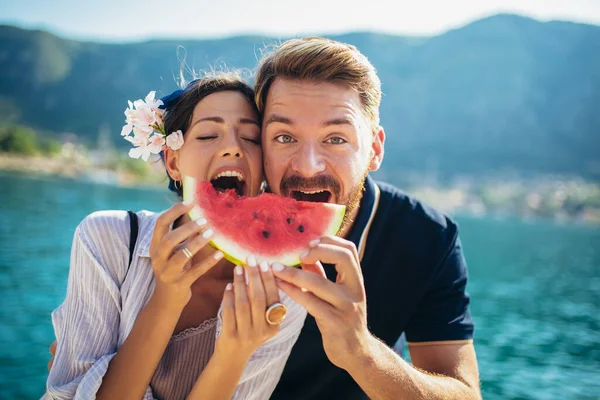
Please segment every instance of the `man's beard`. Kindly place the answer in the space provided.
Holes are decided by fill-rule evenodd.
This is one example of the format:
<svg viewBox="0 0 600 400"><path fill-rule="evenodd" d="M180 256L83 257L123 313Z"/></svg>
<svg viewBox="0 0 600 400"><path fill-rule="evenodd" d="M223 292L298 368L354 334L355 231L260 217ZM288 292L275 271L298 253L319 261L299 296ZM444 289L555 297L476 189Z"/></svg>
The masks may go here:
<svg viewBox="0 0 600 400"><path fill-rule="evenodd" d="M342 224L338 234L340 236L347 234L349 229L352 225L354 221L354 215L355 211L359 208L365 188L365 182L369 171L368 169L364 171L360 180L351 190L347 198L343 204L346 205L346 210Z"/></svg>
<svg viewBox="0 0 600 400"><path fill-rule="evenodd" d="M309 178L305 178L295 175L288 176L283 178L280 184L280 194L287 197L293 197L291 192L305 189L313 189L316 187L329 191L337 201L336 203L346 206L344 217L339 231L337 236L342 236L346 234L348 230L354 222L354 213L358 208L363 195L364 188L366 179L369 171L365 169L360 180L350 191L347 196L341 199L341 186L337 180L329 175L321 175Z"/></svg>

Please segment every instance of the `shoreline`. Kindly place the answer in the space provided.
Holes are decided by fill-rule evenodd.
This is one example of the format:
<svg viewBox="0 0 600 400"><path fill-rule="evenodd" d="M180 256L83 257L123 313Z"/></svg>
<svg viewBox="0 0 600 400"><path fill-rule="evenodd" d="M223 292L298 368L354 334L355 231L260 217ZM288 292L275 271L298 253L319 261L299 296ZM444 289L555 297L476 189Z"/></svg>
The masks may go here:
<svg viewBox="0 0 600 400"><path fill-rule="evenodd" d="M156 190L166 190L166 180L163 169L152 166L150 174L145 178L141 178L126 170L111 170L92 165L86 157L71 154L66 156L62 155L53 158L41 156L26 156L4 153L0 153L0 172L19 173L35 176L61 177L87 183L108 185L131 189ZM405 187L404 191L414 196L425 203L453 217L509 219L515 218L524 221L544 220L559 223L569 223L596 226L600 225L600 209L592 207L573 215L568 214L560 208L552 212L536 213L534 207L523 210L517 210L513 208L509 201L497 203L495 208L484 202L482 198L471 190L465 189L424 186L422 187ZM541 196L557 194L551 192L545 193ZM540 198L541 193L533 192L534 195ZM531 192L526 200L531 201Z"/></svg>
<svg viewBox="0 0 600 400"><path fill-rule="evenodd" d="M89 183L106 184L124 188L159 189L166 183L160 182L158 176L153 176L148 179L140 179L130 172L124 171L103 169L89 165L86 159L76 159L61 157L27 156L8 154L10 153L0 153L0 172L19 173L35 176L61 177Z"/></svg>

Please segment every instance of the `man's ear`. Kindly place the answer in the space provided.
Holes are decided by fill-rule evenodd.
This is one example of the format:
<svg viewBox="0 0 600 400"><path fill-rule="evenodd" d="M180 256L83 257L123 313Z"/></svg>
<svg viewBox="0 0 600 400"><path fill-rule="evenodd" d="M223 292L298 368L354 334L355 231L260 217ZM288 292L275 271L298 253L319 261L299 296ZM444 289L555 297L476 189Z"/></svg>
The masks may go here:
<svg viewBox="0 0 600 400"><path fill-rule="evenodd" d="M164 163L168 173L171 178L176 181L181 181L182 177L178 167L178 152L169 148L170 147L166 147L163 151Z"/></svg>
<svg viewBox="0 0 600 400"><path fill-rule="evenodd" d="M369 166L369 171L375 171L379 169L383 160L384 155L384 151L385 133L383 127L379 126L373 138L371 152L371 158Z"/></svg>

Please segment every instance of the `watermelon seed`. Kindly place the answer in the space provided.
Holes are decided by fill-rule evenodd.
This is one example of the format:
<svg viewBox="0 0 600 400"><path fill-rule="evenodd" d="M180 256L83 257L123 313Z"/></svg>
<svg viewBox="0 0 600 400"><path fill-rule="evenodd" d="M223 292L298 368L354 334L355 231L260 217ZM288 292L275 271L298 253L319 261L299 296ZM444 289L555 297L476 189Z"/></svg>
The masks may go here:
<svg viewBox="0 0 600 400"><path fill-rule="evenodd" d="M269 236L269 232L267 231L263 231L262 234L264 238L268 238Z"/></svg>
<svg viewBox="0 0 600 400"><path fill-rule="evenodd" d="M303 225L299 225L297 229L298 229L298 231L302 233L303 231L304 233L304 229Z"/></svg>
<svg viewBox="0 0 600 400"><path fill-rule="evenodd" d="M288 224L290 224L292 220L292 219L288 217L286 221L287 221Z"/></svg>
<svg viewBox="0 0 600 400"><path fill-rule="evenodd" d="M258 218L258 214L255 210L252 214L253 218L256 219Z"/></svg>

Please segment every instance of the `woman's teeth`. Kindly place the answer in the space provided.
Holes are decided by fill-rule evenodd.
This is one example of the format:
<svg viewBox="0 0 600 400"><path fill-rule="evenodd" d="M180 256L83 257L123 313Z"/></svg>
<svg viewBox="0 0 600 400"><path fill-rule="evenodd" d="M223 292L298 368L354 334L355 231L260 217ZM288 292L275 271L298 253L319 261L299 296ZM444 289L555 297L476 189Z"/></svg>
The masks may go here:
<svg viewBox="0 0 600 400"><path fill-rule="evenodd" d="M236 177L239 181L243 181L245 179L244 178L243 174L238 171L223 171L221 172L213 178L213 180L222 177Z"/></svg>

